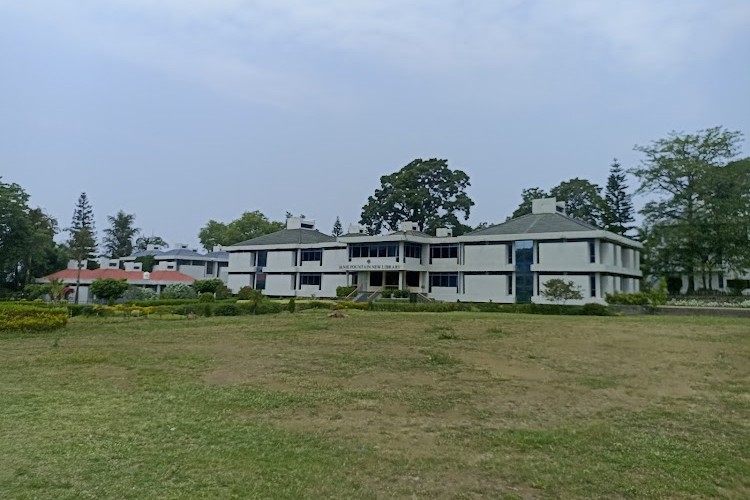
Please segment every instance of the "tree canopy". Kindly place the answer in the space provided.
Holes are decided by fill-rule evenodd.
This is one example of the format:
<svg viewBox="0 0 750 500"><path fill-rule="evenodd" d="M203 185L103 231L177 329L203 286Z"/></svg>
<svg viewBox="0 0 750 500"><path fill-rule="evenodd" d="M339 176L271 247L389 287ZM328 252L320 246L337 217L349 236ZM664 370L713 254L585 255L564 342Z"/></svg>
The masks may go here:
<svg viewBox="0 0 750 500"><path fill-rule="evenodd" d="M134 227L135 214L127 214L121 210L114 216L108 216L108 220L110 227L104 230L104 237L103 242L106 254L109 258L119 258L128 256L133 253L133 238L138 234L140 230Z"/></svg>
<svg viewBox="0 0 750 500"><path fill-rule="evenodd" d="M658 270L664 273L685 274L689 276L688 292L692 292L696 274L710 275L731 262L740 263L744 261L747 247L747 232L741 233L743 217L747 212L744 204L747 197L737 192L747 185L742 175L745 164L741 162L728 168L729 162L738 154L742 133L715 126L693 134L672 132L668 137L634 149L645 155L639 167L630 170L640 181L639 192L650 194L656 198L646 204L640 213L644 216L651 236ZM730 232L745 242L742 246L727 245Z"/></svg>
<svg viewBox="0 0 750 500"><path fill-rule="evenodd" d="M434 158L429 160L415 159L398 171L380 178L381 185L368 200L362 209L360 223L366 225L372 234L377 234L384 230L397 230L401 221L414 221L426 232L432 232L439 227L452 227L456 236L469 227L459 222L459 217L468 220L473 202L466 193L466 189L470 186L469 177L463 170L450 170L447 160Z"/></svg>
<svg viewBox="0 0 750 500"><path fill-rule="evenodd" d="M32 283L34 278L49 274L65 266L67 259L65 248L55 243L53 238L58 231L57 221L48 215L40 208L31 208L28 203L29 196L22 187L14 183L4 183L0 177L0 289L19 290L27 284Z"/></svg>
<svg viewBox="0 0 750 500"><path fill-rule="evenodd" d="M549 193L538 187L533 187L522 190L522 202L510 217L515 218L532 213L532 201L535 199L549 198Z"/></svg>
<svg viewBox="0 0 750 500"><path fill-rule="evenodd" d="M603 228L616 234L625 235L633 228L629 224L634 221L634 210L632 200L632 196L628 191L628 187L626 183L626 175L617 159L614 159L610 169L610 173L605 192L604 204L602 212L602 224Z"/></svg>
<svg viewBox="0 0 750 500"><path fill-rule="evenodd" d="M218 222L214 220L210 220L199 232L199 239L202 245L207 251L211 251L215 245L222 245L226 246L234 244L283 229L285 226L283 222L270 221L262 212L256 211L243 213L239 218L227 223Z"/></svg>

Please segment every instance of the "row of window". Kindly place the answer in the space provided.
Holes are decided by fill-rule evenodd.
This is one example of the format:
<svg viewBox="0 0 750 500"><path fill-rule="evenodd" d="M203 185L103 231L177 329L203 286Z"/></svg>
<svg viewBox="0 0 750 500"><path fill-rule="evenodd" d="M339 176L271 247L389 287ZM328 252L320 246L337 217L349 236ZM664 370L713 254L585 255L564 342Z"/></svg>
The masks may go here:
<svg viewBox="0 0 750 500"><path fill-rule="evenodd" d="M365 258L388 257L399 257L399 248L398 244L349 244L349 258Z"/></svg>
<svg viewBox="0 0 750 500"><path fill-rule="evenodd" d="M310 249L308 250L301 250L301 262L316 261L322 261L322 249Z"/></svg>

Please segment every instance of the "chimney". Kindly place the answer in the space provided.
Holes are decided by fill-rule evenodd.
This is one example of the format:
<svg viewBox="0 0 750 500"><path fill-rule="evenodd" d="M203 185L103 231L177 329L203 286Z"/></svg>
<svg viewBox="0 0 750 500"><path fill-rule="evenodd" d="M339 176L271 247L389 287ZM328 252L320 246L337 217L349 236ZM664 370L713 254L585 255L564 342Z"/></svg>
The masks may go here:
<svg viewBox="0 0 750 500"><path fill-rule="evenodd" d="M452 228L448 228L442 227L444 228L437 228L436 231L436 237L451 237L453 236L452 232Z"/></svg>
<svg viewBox="0 0 750 500"><path fill-rule="evenodd" d="M367 230L366 226L360 224L352 223L353 224L349 224L347 234L367 234Z"/></svg>
<svg viewBox="0 0 750 500"><path fill-rule="evenodd" d="M308 219L304 219L300 217L289 217L286 221L286 229L308 229L312 230L315 229L315 220Z"/></svg>
<svg viewBox="0 0 750 500"><path fill-rule="evenodd" d="M557 213L565 214L565 202L557 202L556 198L545 198L543 199L538 199L532 200L532 214Z"/></svg>
<svg viewBox="0 0 750 500"><path fill-rule="evenodd" d="M417 223L412 221L402 221L399 225L399 230L402 231L419 231L419 227Z"/></svg>

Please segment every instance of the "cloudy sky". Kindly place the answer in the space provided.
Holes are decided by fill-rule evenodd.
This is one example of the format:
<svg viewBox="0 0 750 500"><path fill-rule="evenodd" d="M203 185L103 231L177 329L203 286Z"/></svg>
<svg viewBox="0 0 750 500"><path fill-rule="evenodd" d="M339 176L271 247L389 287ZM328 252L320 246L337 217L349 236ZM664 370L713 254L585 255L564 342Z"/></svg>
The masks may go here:
<svg viewBox="0 0 750 500"><path fill-rule="evenodd" d="M613 156L629 167L640 161L632 147L666 136L672 130L691 132L718 125L750 135L750 0L377 0L72 0L68 1L0 0L0 174L5 182L19 182L32 196L32 204L43 207L67 226L78 194L85 190L92 201L100 230L119 208L136 214L138 227L174 242L197 244L197 231L209 219L228 221L249 210L259 210L279 221L287 210L317 219L320 230L329 231L337 214L344 224L354 221L382 175L396 171L414 158L447 158L451 167L465 170L471 177L470 195L476 203L470 222L501 221L517 206L523 187L549 187L576 175L603 184Z"/></svg>

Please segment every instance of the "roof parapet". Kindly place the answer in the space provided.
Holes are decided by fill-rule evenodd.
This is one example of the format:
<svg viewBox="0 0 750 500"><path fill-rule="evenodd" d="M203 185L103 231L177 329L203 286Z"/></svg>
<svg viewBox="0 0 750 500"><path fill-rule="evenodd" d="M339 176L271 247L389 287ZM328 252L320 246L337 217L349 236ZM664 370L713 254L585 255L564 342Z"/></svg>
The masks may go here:
<svg viewBox="0 0 750 500"><path fill-rule="evenodd" d="M565 201L557 202L555 197L550 198L536 199L532 200L532 214L555 213L567 214L565 209L566 205Z"/></svg>

